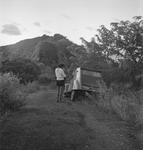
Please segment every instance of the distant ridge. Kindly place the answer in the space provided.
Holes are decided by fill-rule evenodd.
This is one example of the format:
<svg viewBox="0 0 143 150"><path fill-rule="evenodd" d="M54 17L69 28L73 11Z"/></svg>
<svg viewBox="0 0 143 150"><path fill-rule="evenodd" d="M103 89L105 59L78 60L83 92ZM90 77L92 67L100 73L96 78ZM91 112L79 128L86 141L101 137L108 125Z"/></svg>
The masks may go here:
<svg viewBox="0 0 143 150"><path fill-rule="evenodd" d="M72 55L68 48L71 46L80 47L80 46L74 43L69 40L64 36L60 34L55 34L54 36L42 35L44 36L27 39L23 40L14 44L3 46L0 47L0 53L1 61L3 61L7 59L12 59L22 57L20 58L25 58L30 59L37 62L41 62L45 64L46 65L53 66L60 62L64 62L68 60Z"/></svg>

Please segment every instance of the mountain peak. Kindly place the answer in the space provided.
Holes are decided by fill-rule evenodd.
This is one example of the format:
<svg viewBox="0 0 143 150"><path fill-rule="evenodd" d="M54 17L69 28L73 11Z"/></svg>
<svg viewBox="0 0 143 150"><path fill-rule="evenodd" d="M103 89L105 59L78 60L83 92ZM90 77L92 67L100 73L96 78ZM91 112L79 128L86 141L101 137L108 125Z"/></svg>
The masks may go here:
<svg viewBox="0 0 143 150"><path fill-rule="evenodd" d="M45 62L46 65L48 61L49 65L50 65L57 63L61 60L64 62L63 58L64 59L69 59L70 55L71 57L71 52L67 48L74 44L75 46L79 46L73 43L64 36L60 34L56 34L53 36L49 36L45 34L41 36L29 39L27 39L20 41L17 43L12 45L8 45L4 47L0 47L0 56L8 58L6 59L20 58L18 57L22 58L33 59L31 60ZM50 64L49 62L50 62L52 63ZM51 60L52 58L53 60ZM54 60L54 63L53 62Z"/></svg>

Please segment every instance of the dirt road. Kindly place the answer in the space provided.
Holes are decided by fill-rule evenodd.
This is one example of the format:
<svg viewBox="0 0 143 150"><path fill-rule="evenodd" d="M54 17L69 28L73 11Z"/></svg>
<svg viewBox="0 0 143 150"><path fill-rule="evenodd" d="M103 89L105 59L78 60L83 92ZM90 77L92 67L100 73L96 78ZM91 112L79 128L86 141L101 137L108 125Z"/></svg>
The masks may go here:
<svg viewBox="0 0 143 150"><path fill-rule="evenodd" d="M50 90L46 89L30 95L27 100L27 104L25 108L18 112L10 115L4 120L0 124L0 150L139 150L137 147L135 148L131 138L129 138L129 132L128 127L125 122L122 121L113 114L109 114L98 108L96 106L92 101L92 103L78 102L71 102L67 99L64 103L56 103L56 94L54 90Z"/></svg>

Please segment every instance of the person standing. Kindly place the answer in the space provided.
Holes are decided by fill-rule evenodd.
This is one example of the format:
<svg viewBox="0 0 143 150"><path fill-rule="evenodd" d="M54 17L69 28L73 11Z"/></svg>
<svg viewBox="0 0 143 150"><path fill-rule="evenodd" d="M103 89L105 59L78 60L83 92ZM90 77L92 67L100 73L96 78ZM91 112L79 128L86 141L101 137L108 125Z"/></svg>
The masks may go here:
<svg viewBox="0 0 143 150"><path fill-rule="evenodd" d="M56 79L57 89L57 102L62 102L63 98L64 90L65 86L65 82L66 76L65 71L64 73L65 65L63 64L59 64L57 68L55 70Z"/></svg>

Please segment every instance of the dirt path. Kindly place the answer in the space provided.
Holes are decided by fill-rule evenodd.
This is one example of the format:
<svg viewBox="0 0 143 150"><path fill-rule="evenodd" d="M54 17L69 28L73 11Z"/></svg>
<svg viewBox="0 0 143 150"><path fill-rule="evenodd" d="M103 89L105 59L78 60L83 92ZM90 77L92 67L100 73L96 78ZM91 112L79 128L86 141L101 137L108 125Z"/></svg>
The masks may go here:
<svg viewBox="0 0 143 150"><path fill-rule="evenodd" d="M86 103L71 103L68 99L63 103L56 103L56 94L54 90L43 90L33 94L28 97L27 104L26 108L17 113L11 115L6 118L0 125L0 144L1 150L133 150L132 144L128 137L127 138L128 132L125 122L118 120L115 115L110 115L104 112L97 109L94 103L90 104Z"/></svg>

